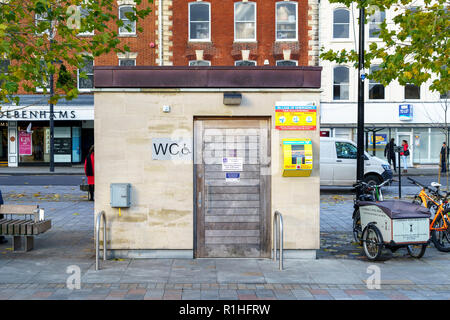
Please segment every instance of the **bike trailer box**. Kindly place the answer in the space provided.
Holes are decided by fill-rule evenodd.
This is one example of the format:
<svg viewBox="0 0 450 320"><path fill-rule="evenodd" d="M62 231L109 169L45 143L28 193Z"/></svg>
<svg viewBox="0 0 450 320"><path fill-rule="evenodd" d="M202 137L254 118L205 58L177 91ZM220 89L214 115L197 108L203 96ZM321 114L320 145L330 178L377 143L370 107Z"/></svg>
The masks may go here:
<svg viewBox="0 0 450 320"><path fill-rule="evenodd" d="M430 213L428 209L419 205L404 201L394 200L385 200L387 201L377 202L362 201L360 204L361 226L363 231L369 224L375 224L381 233L384 243L388 244L425 243L429 240L429 225Z"/></svg>

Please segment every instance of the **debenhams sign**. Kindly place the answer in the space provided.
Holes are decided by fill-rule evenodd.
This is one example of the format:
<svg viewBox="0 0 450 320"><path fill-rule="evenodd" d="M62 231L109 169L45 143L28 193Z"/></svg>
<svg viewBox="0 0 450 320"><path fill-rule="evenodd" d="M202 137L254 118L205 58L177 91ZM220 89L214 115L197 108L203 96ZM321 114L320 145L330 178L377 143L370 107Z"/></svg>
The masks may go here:
<svg viewBox="0 0 450 320"><path fill-rule="evenodd" d="M50 112L47 106L47 110L43 109L38 110L34 109L10 110L3 108L0 111L0 120L50 120ZM84 108L82 109L67 109L55 110L53 113L53 120L94 120L94 115L93 108Z"/></svg>

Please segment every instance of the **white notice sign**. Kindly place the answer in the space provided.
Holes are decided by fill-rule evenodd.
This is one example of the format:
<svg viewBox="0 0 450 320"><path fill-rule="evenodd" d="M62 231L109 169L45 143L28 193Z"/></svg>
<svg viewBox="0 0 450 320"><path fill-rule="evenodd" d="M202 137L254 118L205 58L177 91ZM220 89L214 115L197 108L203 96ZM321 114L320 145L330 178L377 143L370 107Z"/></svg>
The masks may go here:
<svg viewBox="0 0 450 320"><path fill-rule="evenodd" d="M244 162L243 158L235 157L226 157L228 158L223 158L222 163L222 171L235 171L233 172L239 171L243 171L243 162Z"/></svg>

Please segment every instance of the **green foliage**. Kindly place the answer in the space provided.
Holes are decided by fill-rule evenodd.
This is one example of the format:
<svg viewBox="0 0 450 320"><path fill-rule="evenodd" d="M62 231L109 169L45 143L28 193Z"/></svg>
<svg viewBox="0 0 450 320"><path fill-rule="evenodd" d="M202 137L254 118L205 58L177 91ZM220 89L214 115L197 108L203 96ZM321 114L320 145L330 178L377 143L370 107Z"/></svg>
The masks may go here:
<svg viewBox="0 0 450 320"><path fill-rule="evenodd" d="M431 80L430 90L444 94L450 91L449 63L450 59L450 9L447 0L425 0L423 5L416 10L411 9L418 4L415 0L367 0L358 2L358 8L362 5L366 10L366 19L376 7L382 11L390 9L394 15L392 24L382 23L378 36L382 42L372 42L365 52L365 68L369 68L371 64L380 64L380 69L367 77L387 85L396 79L401 85L412 84L419 86ZM339 63L349 63L358 66L358 53L354 50L326 51L322 48L321 59ZM353 1L345 0L329 0L334 3L342 3L349 7Z"/></svg>
<svg viewBox="0 0 450 320"><path fill-rule="evenodd" d="M121 44L118 35L118 28L123 23L119 20L116 0L9 0L0 2L0 55L1 59L7 59L11 62L7 70L0 71L0 103L19 102L17 95L20 89L28 93L35 93L37 88L45 88L49 81L51 75L59 74L59 79L55 86L63 93L55 94L52 100L55 104L63 96L68 100L78 97L77 81L77 69L82 69L85 65L86 52L94 58L110 52L123 53L128 52L131 48ZM149 6L153 0L134 0L136 7L126 15L129 20L138 21L149 15L151 11ZM92 32L93 36L81 36L80 33Z"/></svg>

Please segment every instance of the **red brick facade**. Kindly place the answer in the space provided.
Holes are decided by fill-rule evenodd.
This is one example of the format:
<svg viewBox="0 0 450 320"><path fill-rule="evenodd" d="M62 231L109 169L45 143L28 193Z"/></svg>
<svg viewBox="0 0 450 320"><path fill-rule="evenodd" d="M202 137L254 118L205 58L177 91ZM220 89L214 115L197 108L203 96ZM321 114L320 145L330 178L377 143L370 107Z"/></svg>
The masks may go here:
<svg viewBox="0 0 450 320"><path fill-rule="evenodd" d="M211 65L216 66L234 65L235 61L242 60L242 50L250 50L249 60L255 60L259 66L264 65L264 61L268 60L270 65L275 65L276 60L283 60L283 50L289 49L291 53L290 59L298 61L298 65L308 65L310 60L308 56L309 37L307 31L311 29L308 24L308 0L291 1L298 3L298 41L281 42L275 40L275 7L278 0L255 0L257 16L256 20L257 42L234 42L234 3L242 0L225 1L221 0L212 0L208 1L211 5L211 42L197 42L189 41L188 32L189 28L188 7L192 0L174 0L172 36L173 46L173 66L188 65L190 60L196 60L196 50L203 50L203 59L211 61Z"/></svg>

